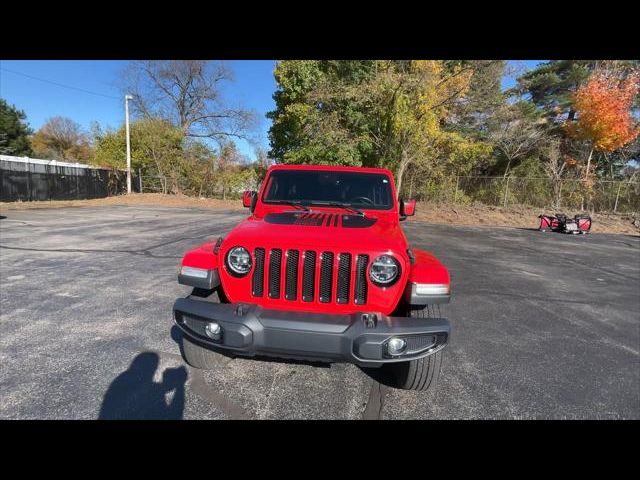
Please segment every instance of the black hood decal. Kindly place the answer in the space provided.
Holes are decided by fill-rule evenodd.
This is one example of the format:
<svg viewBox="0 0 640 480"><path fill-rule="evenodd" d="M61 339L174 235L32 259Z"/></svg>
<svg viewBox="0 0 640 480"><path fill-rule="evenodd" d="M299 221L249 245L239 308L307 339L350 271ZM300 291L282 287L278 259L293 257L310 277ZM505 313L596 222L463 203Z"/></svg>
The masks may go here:
<svg viewBox="0 0 640 480"><path fill-rule="evenodd" d="M292 212L270 213L264 217L264 221L271 224L308 226L321 227L363 228L368 228L375 224L377 220L376 218L364 217L360 215L356 215L332 213L310 213L301 211L299 212Z"/></svg>

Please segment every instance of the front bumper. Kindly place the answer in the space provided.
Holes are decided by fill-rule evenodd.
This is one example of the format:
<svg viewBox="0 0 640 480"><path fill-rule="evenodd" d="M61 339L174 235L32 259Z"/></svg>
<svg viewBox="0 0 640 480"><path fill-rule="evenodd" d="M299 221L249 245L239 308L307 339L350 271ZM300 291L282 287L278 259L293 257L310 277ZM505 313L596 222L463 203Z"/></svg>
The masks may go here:
<svg viewBox="0 0 640 480"><path fill-rule="evenodd" d="M188 298L180 298L173 304L174 320L183 332L203 345L218 349L224 349L240 355L253 356L257 355L331 362L344 362L373 367L388 363L412 360L430 355L445 347L450 336L450 325L447 319L439 318L388 317L375 312L367 313L360 312L348 315L307 313L267 309L251 304L224 304L210 303ZM407 346L402 355L393 356L387 353L387 341L393 337L400 337L406 340ZM217 322L221 327L219 338L215 340L207 337L204 326L210 322Z"/></svg>

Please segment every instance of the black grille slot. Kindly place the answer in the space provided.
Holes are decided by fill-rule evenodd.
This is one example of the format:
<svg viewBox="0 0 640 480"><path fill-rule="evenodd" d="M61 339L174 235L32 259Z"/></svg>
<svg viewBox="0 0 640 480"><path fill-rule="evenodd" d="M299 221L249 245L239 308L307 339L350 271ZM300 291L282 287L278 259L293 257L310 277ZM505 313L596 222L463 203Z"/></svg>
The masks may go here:
<svg viewBox="0 0 640 480"><path fill-rule="evenodd" d="M350 282L351 270L351 253L340 253L339 257L337 286L336 297L336 303L349 303Z"/></svg>
<svg viewBox="0 0 640 480"><path fill-rule="evenodd" d="M269 265L269 297L275 299L280 298L280 283L281 271L282 249L272 249L271 253Z"/></svg>
<svg viewBox="0 0 640 480"><path fill-rule="evenodd" d="M419 336L410 336L404 337L407 343L407 353L416 353L427 349L433 346L436 342L436 337L432 335L421 335Z"/></svg>
<svg viewBox="0 0 640 480"><path fill-rule="evenodd" d="M320 271L320 277L319 298L320 302L325 303L331 302L332 295L333 271L333 266L334 254L331 252L322 252L321 266Z"/></svg>
<svg viewBox="0 0 640 480"><path fill-rule="evenodd" d="M253 274L252 279L252 292L253 296L259 297L263 297L264 271L265 248L256 248L254 253L255 259L255 265Z"/></svg>
<svg viewBox="0 0 640 480"><path fill-rule="evenodd" d="M368 301L367 267L369 262L369 255L344 252L319 251L294 249L288 250L277 248L272 249L260 247L254 250L254 269L252 275L252 296L261 297L267 294L269 299L279 299L283 297L289 301L313 302L363 305ZM328 214L325 221L329 224L335 221L336 215L332 219ZM316 276L316 264L319 260L319 276ZM352 272L355 277L352 281ZM300 287L300 275L302 275Z"/></svg>
<svg viewBox="0 0 640 480"><path fill-rule="evenodd" d="M305 251L304 255L303 270L302 299L304 302L311 302L314 298L315 275L316 251Z"/></svg>
<svg viewBox="0 0 640 480"><path fill-rule="evenodd" d="M187 327L191 331L202 337L209 339L204 329L206 322L184 315L182 317L182 321L183 325Z"/></svg>
<svg viewBox="0 0 640 480"><path fill-rule="evenodd" d="M369 255L358 255L356 265L355 292L355 300L354 300L356 304L365 304L367 301L367 288L366 269L369 259Z"/></svg>
<svg viewBox="0 0 640 480"><path fill-rule="evenodd" d="M289 250L287 253L286 269L285 284L285 298L288 300L297 300L297 288L298 270L299 250Z"/></svg>

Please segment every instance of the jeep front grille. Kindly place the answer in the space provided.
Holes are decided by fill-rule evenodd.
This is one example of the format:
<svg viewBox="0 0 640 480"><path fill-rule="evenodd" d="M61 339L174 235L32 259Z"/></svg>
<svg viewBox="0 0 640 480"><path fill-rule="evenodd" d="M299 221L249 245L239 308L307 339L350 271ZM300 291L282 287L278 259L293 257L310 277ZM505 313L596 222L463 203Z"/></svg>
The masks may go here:
<svg viewBox="0 0 640 480"><path fill-rule="evenodd" d="M366 303L368 287L366 277L366 272L367 266L369 259L369 255L358 255L357 259L356 268L355 300L355 303L360 305Z"/></svg>
<svg viewBox="0 0 640 480"><path fill-rule="evenodd" d="M330 303L332 298L333 274L333 266L334 254L331 252L324 252L321 254L320 277L319 299L321 303Z"/></svg>
<svg viewBox="0 0 640 480"><path fill-rule="evenodd" d="M297 250L289 250L287 253L285 282L285 298L288 300L297 300L297 294L299 251Z"/></svg>
<svg viewBox="0 0 640 480"><path fill-rule="evenodd" d="M258 297L262 297L263 293L264 281L264 272L265 250L264 248L256 248L254 252L255 266L252 278L252 295Z"/></svg>
<svg viewBox="0 0 640 480"><path fill-rule="evenodd" d="M338 270L338 277L337 281L336 298L337 303L348 303L349 299L351 270L351 253L342 253L340 256Z"/></svg>
<svg viewBox="0 0 640 480"><path fill-rule="evenodd" d="M280 298L281 261L282 257L282 249L272 249L270 253L268 273L269 277L268 281L269 289L269 297L275 299Z"/></svg>
<svg viewBox="0 0 640 480"><path fill-rule="evenodd" d="M304 256L303 269L302 298L303 301L307 302L311 302L314 300L315 286L315 275L316 253L315 251L306 251Z"/></svg>
<svg viewBox="0 0 640 480"><path fill-rule="evenodd" d="M366 277L369 256L365 254L354 255L348 252L339 252L290 249L291 250L256 248L253 253L255 264L251 281L251 289L253 297L263 297L265 282L268 287L268 298L276 300L281 298L281 285L284 290L284 300L294 301L365 305L367 301L368 286Z"/></svg>

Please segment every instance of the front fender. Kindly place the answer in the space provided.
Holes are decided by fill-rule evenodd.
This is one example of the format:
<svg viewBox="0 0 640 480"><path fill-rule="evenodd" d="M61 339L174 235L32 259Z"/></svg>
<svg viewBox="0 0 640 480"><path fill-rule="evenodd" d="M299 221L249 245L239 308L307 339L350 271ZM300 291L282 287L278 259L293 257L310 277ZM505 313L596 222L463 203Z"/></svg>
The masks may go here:
<svg viewBox="0 0 640 480"><path fill-rule="evenodd" d="M219 263L218 254L213 251L217 243L209 242L187 252L182 259L180 271L178 277L178 282L181 284L207 290L212 290L216 288L220 285L220 277L218 271ZM189 267L206 271L206 277L195 277L184 273L183 267Z"/></svg>
<svg viewBox="0 0 640 480"><path fill-rule="evenodd" d="M218 255L214 252L215 242L208 242L190 251L186 252L182 260L181 266L186 266L210 270L211 269L217 269L219 265Z"/></svg>
<svg viewBox="0 0 640 480"><path fill-rule="evenodd" d="M448 303L450 300L450 277L448 269L432 254L423 250L417 249L413 249L411 268L409 279L405 288L405 299L409 305L424 305L438 303Z"/></svg>

